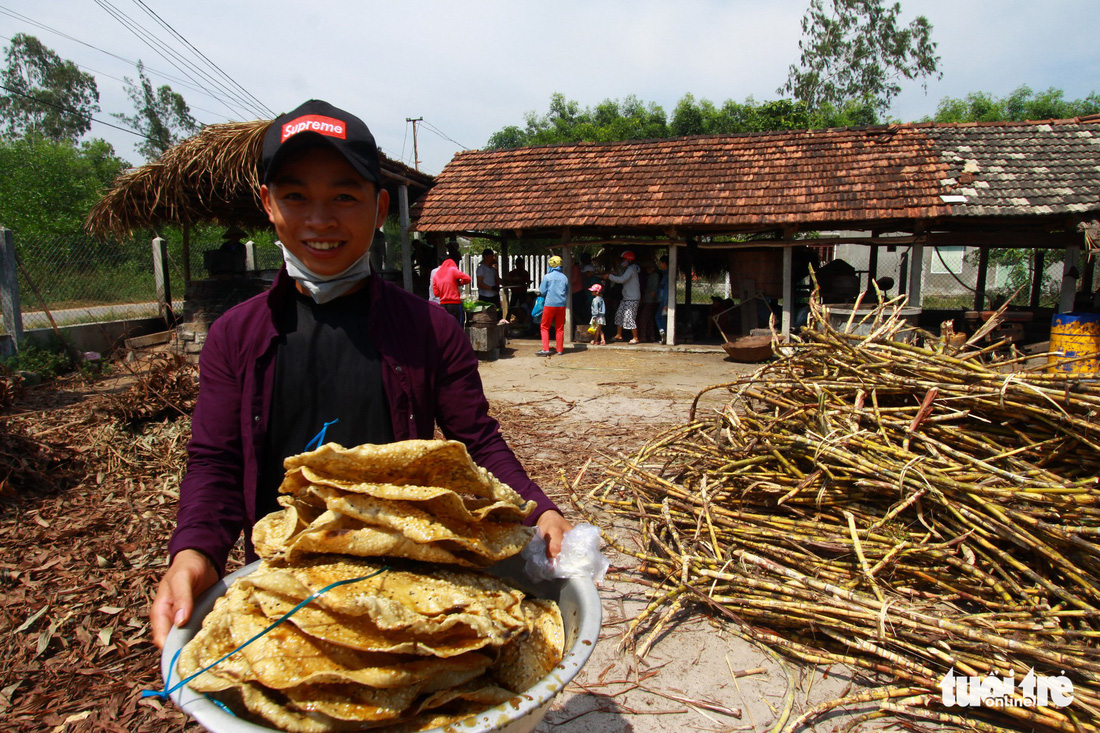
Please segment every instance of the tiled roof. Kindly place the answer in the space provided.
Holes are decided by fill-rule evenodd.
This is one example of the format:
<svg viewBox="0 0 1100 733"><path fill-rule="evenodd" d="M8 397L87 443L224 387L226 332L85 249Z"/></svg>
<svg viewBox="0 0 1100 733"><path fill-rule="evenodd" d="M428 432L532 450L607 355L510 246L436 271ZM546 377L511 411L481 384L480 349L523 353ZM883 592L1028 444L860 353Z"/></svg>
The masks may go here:
<svg viewBox="0 0 1100 733"><path fill-rule="evenodd" d="M1057 214L1081 214L1100 210L1100 125L1099 121L1089 123L1057 122L1012 125L956 126L937 126L924 130L933 140L948 171L944 183L945 193L965 196L966 203L951 205L952 216L1027 216Z"/></svg>
<svg viewBox="0 0 1100 733"><path fill-rule="evenodd" d="M436 184L418 206L418 231L538 230L569 228L578 231L636 231L674 228L681 232L754 231L796 225L806 228L847 228L957 217L1074 214L1100 211L1100 119L971 125L910 125L546 146L502 151L473 151L458 154L436 178Z"/></svg>

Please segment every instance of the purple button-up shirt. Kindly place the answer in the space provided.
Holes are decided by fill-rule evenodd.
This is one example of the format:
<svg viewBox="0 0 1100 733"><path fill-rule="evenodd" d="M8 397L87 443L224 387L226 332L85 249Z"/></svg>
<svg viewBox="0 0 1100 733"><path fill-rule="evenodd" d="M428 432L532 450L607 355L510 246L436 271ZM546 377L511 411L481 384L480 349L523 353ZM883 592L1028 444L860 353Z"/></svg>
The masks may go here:
<svg viewBox="0 0 1100 733"><path fill-rule="evenodd" d="M257 488L273 392L277 331L274 314L295 285L283 269L269 291L235 306L213 322L200 357L200 389L192 424L187 471L181 485L177 527L168 545L171 556L184 549L196 549L206 554L220 571L242 530L246 531L246 558L255 559L249 534L256 517ZM433 438L437 423L445 437L464 443L476 463L538 506L526 522L532 525L545 510L558 508L529 477L501 435L497 421L488 415L488 405L479 375L477 358L456 320L443 309L374 276L369 277L370 307L365 315L370 336L382 357L383 385L387 395L395 440ZM331 375L333 380L354 379L354 374Z"/></svg>

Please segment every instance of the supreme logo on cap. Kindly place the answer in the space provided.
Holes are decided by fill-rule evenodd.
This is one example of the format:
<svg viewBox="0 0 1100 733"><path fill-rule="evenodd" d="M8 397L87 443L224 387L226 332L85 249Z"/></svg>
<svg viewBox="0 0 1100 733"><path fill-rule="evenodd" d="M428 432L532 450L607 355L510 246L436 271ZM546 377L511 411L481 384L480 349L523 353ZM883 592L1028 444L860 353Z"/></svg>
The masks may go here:
<svg viewBox="0 0 1100 733"><path fill-rule="evenodd" d="M346 125L343 121L322 115L306 115L285 123L282 128L281 142L285 142L288 138L296 134L309 131L341 139L346 139L347 132Z"/></svg>

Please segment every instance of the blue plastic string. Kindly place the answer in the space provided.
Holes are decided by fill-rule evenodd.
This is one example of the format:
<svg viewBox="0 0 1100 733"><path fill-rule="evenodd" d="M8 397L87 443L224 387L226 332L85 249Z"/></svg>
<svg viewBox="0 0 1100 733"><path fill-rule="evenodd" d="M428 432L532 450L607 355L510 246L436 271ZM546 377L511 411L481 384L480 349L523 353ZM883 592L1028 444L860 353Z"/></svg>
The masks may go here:
<svg viewBox="0 0 1100 733"><path fill-rule="evenodd" d="M321 430L306 446L304 450L309 451L315 447L318 447L323 444L325 435L328 427L338 422L339 418L324 423Z"/></svg>
<svg viewBox="0 0 1100 733"><path fill-rule="evenodd" d="M369 575L334 582L312 594L266 628L224 656L202 669L179 681L173 686L169 687L171 674L182 648L176 651L171 661L163 690L143 690L141 698L156 697L160 699L168 699L171 694L198 676L211 669L265 635L287 620L301 609L325 593L334 588L362 581L376 576L390 569L388 566L384 566Z"/></svg>

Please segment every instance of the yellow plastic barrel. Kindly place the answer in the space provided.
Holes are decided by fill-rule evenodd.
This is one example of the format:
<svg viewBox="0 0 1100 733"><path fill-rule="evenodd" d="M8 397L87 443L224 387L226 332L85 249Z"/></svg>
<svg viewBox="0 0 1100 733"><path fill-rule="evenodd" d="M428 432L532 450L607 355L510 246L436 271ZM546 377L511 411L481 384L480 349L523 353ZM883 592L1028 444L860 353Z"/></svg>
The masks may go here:
<svg viewBox="0 0 1100 733"><path fill-rule="evenodd" d="M1057 372L1087 374L1100 374L1100 313L1067 313L1054 315L1050 335L1050 354L1048 358L1048 371Z"/></svg>

